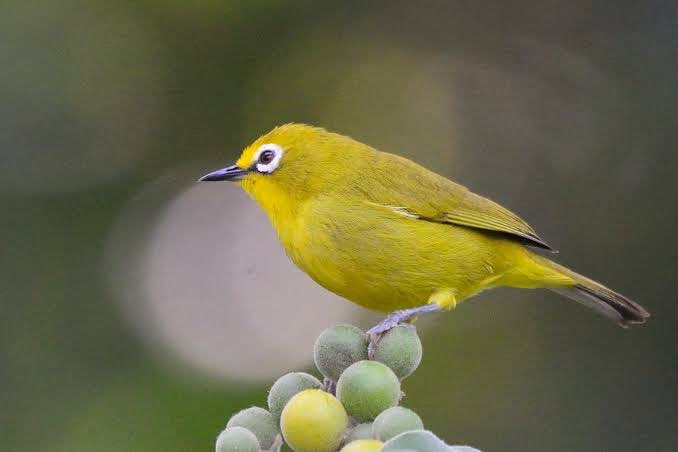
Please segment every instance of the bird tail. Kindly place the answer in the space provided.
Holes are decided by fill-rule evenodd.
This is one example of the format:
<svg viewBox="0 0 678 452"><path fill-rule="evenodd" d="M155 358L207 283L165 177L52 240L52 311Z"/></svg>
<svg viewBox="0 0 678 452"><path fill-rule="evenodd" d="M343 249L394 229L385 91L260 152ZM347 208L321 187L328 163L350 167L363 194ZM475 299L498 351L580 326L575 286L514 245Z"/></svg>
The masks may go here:
<svg viewBox="0 0 678 452"><path fill-rule="evenodd" d="M608 288L601 284L579 274L542 256L533 255L534 259L541 265L569 278L573 282L555 287L548 287L549 289L599 312L617 323L621 327L626 328L635 324L642 324L650 317L650 313L638 303Z"/></svg>

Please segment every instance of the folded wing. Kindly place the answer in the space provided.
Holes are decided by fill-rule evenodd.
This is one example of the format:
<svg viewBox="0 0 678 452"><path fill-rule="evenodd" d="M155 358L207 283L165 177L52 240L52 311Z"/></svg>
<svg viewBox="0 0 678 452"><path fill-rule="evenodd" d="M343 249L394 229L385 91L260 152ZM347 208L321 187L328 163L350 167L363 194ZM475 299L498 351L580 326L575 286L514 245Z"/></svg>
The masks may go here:
<svg viewBox="0 0 678 452"><path fill-rule="evenodd" d="M376 164L372 167L372 171L382 172L379 178L362 179L381 181L379 187L363 187L363 191L369 202L389 208L402 215L421 220L466 227L501 235L526 245L553 251L551 247L537 235L534 229L517 215L496 203L472 192L465 187L428 170L408 160L391 154L382 153Z"/></svg>

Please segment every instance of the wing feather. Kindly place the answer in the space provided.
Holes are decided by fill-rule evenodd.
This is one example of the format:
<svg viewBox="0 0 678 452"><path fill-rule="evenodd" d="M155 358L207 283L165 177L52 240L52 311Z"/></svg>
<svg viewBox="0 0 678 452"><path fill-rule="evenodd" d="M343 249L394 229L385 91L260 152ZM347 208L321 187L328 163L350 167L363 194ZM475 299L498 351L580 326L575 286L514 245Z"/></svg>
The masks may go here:
<svg viewBox="0 0 678 452"><path fill-rule="evenodd" d="M363 190L371 203L381 205L414 220L451 224L499 234L527 245L554 251L544 240L540 238L531 226L514 213L494 202L469 190L465 187L428 170L406 159L390 154L381 153L380 157L372 167L372 171L384 171L378 179L387 183L375 190ZM418 193L426 193L426 196L419 196Z"/></svg>

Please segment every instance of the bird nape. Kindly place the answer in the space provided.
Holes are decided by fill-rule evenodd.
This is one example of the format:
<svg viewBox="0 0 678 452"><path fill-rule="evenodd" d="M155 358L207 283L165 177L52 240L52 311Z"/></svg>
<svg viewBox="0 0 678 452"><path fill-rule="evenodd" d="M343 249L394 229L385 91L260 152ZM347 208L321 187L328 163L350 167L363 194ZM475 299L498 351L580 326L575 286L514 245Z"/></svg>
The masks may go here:
<svg viewBox="0 0 678 452"><path fill-rule="evenodd" d="M245 148L236 164L207 174L201 181L233 181L240 185L265 211L292 261L323 287L361 306L390 314L387 318L369 331L373 342L387 329L425 313L452 309L461 301L485 289L501 286L524 288L547 288L594 309L624 327L643 323L651 314L636 302L535 252L534 248L550 248L524 220L498 204L403 157L380 151L346 136L303 124L286 124L270 131Z"/></svg>

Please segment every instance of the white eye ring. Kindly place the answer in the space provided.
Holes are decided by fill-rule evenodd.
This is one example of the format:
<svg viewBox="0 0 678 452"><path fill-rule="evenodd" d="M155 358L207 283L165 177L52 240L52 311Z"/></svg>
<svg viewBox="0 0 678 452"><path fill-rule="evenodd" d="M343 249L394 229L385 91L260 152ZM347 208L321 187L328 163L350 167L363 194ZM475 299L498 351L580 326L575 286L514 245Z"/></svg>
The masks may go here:
<svg viewBox="0 0 678 452"><path fill-rule="evenodd" d="M278 167L284 151L279 145L271 143L267 144L263 144L257 151L254 156L253 161L256 165L257 171L261 173L267 173L269 174L276 170ZM259 162L259 158L264 151L270 151L274 153L274 158L268 163L263 163Z"/></svg>

